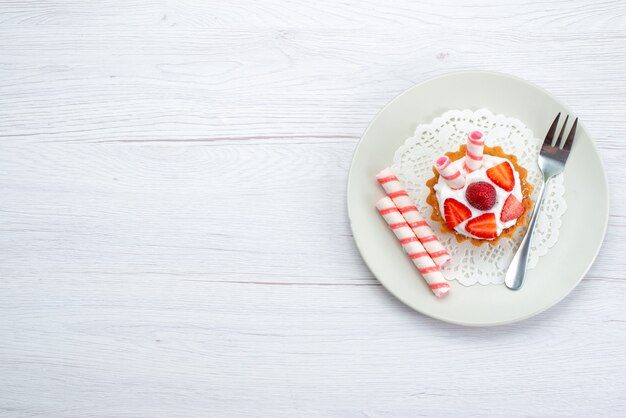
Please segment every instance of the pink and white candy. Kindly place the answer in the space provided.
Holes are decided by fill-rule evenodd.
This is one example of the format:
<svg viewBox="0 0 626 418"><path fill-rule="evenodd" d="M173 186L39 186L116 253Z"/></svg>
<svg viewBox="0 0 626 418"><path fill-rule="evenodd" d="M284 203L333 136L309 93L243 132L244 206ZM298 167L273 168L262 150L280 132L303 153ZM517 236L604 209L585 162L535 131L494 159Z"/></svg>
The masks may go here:
<svg viewBox="0 0 626 418"><path fill-rule="evenodd" d="M446 295L450 290L450 286L445 278L439 268L428 254L392 200L388 195L377 202L376 207L394 233L397 238L401 243L404 250L409 256L421 274L436 297L440 298Z"/></svg>
<svg viewBox="0 0 626 418"><path fill-rule="evenodd" d="M468 173L477 170L481 167L483 162L484 140L483 134L479 131L473 131L468 134L467 142L466 155L464 166L464 168Z"/></svg>
<svg viewBox="0 0 626 418"><path fill-rule="evenodd" d="M442 156L436 160L435 167L441 176L446 182L451 189L457 190L463 188L465 184L465 176L447 156Z"/></svg>
<svg viewBox="0 0 626 418"><path fill-rule="evenodd" d="M379 173L376 178L398 209L419 240L435 263L441 267L450 261L451 257L448 251L442 245L438 237L418 211L411 200L406 191L402 186L399 180L388 167Z"/></svg>

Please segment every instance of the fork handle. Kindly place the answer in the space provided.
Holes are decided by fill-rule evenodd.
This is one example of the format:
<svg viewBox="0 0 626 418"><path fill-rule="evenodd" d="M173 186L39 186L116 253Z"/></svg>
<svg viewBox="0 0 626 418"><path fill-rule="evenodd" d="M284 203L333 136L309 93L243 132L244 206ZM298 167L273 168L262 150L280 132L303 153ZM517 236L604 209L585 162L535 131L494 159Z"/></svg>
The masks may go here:
<svg viewBox="0 0 626 418"><path fill-rule="evenodd" d="M531 240L533 235L536 222L540 209L544 195L546 183L551 179L549 178L543 181L540 189L538 198L536 202L526 234L512 260L505 277L505 283L508 288L514 290L520 289L524 281L526 274L528 258Z"/></svg>

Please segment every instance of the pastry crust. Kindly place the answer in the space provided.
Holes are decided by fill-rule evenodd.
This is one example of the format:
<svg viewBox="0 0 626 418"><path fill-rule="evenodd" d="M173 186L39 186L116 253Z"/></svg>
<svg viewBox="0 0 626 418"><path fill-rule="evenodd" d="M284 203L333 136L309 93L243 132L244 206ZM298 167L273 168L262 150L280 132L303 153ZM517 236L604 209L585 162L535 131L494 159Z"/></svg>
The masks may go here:
<svg viewBox="0 0 626 418"><path fill-rule="evenodd" d="M426 184L429 188L430 192L426 200L433 210L431 215L431 219L440 223L442 227L442 232L454 234L458 243L468 240L475 246L480 246L486 243L496 246L502 238L513 238L518 227L526 225L527 221L527 216L534 205L530 197L534 189L533 185L527 182L528 171L518 164L517 157L514 155L506 154L500 146L492 147L484 146L484 154L508 159L512 164L519 175L522 194L522 204L524 208L524 212L513 226L504 229L500 235L492 240L487 240L472 238L459 234L454 230L448 227L442 214L440 213L439 206L434 187L439 180L439 174L433 166L434 177L428 180ZM451 161L455 161L465 156L466 152L466 145L462 144L457 152L447 152L445 155L449 157Z"/></svg>

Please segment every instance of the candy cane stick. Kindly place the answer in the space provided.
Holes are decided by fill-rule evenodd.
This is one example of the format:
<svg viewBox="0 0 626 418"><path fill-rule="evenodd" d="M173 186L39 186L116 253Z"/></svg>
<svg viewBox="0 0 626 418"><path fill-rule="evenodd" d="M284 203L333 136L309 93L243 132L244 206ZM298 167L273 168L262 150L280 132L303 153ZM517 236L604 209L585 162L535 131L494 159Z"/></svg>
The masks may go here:
<svg viewBox="0 0 626 418"><path fill-rule="evenodd" d="M483 134L479 131L473 131L468 134L467 142L466 155L464 166L464 168L468 173L479 169L482 165L483 161L484 141Z"/></svg>
<svg viewBox="0 0 626 418"><path fill-rule="evenodd" d="M440 174L446 182L452 189L457 190L463 188L465 184L465 177L457 167L451 162L450 158L446 156L442 156L436 160L435 167Z"/></svg>
<svg viewBox="0 0 626 418"><path fill-rule="evenodd" d="M401 243L404 250L409 256L421 274L436 297L440 298L446 295L450 290L450 286L441 272L439 268L430 257L413 232L398 209L389 197L386 196L377 202L376 207L394 233L397 238Z"/></svg>
<svg viewBox="0 0 626 418"><path fill-rule="evenodd" d="M451 260L451 256L441 243L438 237L418 211L409 197L407 192L403 188L399 180L388 167L377 175L376 178L392 201L399 209L404 218L436 264L441 267Z"/></svg>

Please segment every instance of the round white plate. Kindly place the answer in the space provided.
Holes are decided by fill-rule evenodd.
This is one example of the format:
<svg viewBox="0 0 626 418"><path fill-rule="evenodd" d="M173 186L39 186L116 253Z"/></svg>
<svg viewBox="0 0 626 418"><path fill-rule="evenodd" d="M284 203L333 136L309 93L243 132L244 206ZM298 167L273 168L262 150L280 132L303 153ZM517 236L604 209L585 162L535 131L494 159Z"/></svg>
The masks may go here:
<svg viewBox="0 0 626 418"><path fill-rule="evenodd" d="M606 176L598 153L583 123L579 122L575 142L564 172L566 192L567 211L562 218L559 240L528 274L523 289L512 291L502 285L475 285L468 288L452 280L450 294L441 300L434 297L375 209L374 204L384 193L375 180L375 175L382 169L392 164L394 152L411 135L418 124L426 123L450 109L471 109L486 108L492 111L520 119L532 130L536 137L543 138L558 111L575 116L573 112L544 90L521 79L500 73L476 71L449 73L416 85L393 100L374 119L365 132L355 151L348 180L348 212L355 241L366 264L386 289L411 308L434 318L453 323L471 326L484 326L510 323L528 318L556 304L572 291L583 277L595 259L605 234L608 218L608 189Z"/></svg>

